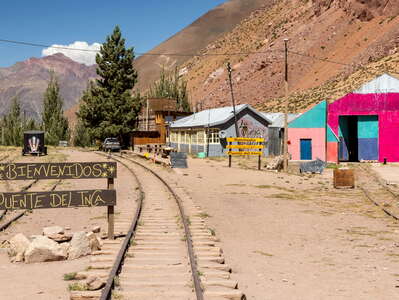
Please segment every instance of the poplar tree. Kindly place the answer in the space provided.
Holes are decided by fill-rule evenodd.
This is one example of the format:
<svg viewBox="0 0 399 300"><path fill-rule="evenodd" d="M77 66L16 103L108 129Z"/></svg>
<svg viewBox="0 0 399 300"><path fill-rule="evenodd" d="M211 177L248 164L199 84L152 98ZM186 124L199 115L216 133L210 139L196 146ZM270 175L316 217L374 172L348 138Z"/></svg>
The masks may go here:
<svg viewBox="0 0 399 300"><path fill-rule="evenodd" d="M112 34L106 38L106 42L102 44L99 54L96 55L97 73L100 78L96 80L95 84L91 83L81 99L79 111L77 114L84 126L88 127L90 138L102 140L107 137L117 137L122 141L124 135L131 132L133 130L140 106L140 97L132 96L131 92L137 80L137 73L133 66L134 54L132 48L125 49L125 40L122 36L119 26L116 26Z"/></svg>
<svg viewBox="0 0 399 300"><path fill-rule="evenodd" d="M176 67L173 73L167 74L164 68L160 71L160 79L153 84L147 96L151 98L161 98L174 99L177 101L176 108L178 110L189 112L190 111L190 107L188 99L187 82L183 79L181 79L178 73L178 69Z"/></svg>
<svg viewBox="0 0 399 300"><path fill-rule="evenodd" d="M3 117L2 124L2 131L3 129L2 137L4 145L12 146L18 146L22 145L23 123L21 117L21 109L20 104L17 97L13 97L9 113Z"/></svg>
<svg viewBox="0 0 399 300"><path fill-rule="evenodd" d="M58 145L60 140L68 140L68 121L63 113L63 100L60 95L59 86L56 78L53 72L52 74L48 86L44 94L43 101L42 126L45 132L45 138L46 144L54 145Z"/></svg>

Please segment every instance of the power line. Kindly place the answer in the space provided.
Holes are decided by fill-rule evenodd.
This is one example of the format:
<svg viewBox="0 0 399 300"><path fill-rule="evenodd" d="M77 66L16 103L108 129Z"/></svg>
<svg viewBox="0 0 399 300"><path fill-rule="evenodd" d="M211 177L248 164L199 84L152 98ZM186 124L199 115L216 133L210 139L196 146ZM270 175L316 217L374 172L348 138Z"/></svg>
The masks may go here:
<svg viewBox="0 0 399 300"><path fill-rule="evenodd" d="M243 55L260 54L264 54L272 52L277 52L281 50L268 49L270 50L262 51L237 52L227 53L205 53L201 54L195 53L153 53L145 52L147 53L139 52L135 52L135 54L143 56L178 56L185 57L208 56L236 56ZM20 45L36 47L45 48L49 48L65 50L80 51L96 53L100 53L100 50L91 49L73 48L61 46L48 45L46 44L29 42L12 40L4 39L0 39L0 42L4 43Z"/></svg>
<svg viewBox="0 0 399 300"><path fill-rule="evenodd" d="M279 52L283 53L285 49L270 49L263 51L252 51L242 52L220 53L201 53L203 54L195 53L151 53L135 52L135 54L142 56L164 56L187 57L193 57L216 56L239 56L243 55L264 54L275 52ZM61 46L48 45L46 44L29 42L13 40L4 39L0 39L0 43L4 43L27 46L45 48L50 48L64 50L79 51L86 52L99 53L101 50L89 49L77 48L73 48ZM347 66L352 68L356 65L336 61L324 58L318 57L303 53L289 50L288 53L321 61L343 66ZM367 72L372 73L371 71L367 70L365 66L361 65L359 67ZM399 72L389 71L389 73L395 74L399 75ZM301 64L305 64L302 61Z"/></svg>
<svg viewBox="0 0 399 300"><path fill-rule="evenodd" d="M334 64L351 67L354 68L357 66L353 64L344 63L327 59L309 55L307 54L302 53L293 51L287 51L292 54L317 60ZM372 71L368 70L367 71L367 67L361 64L358 66L365 71L371 74L375 75L375 71L374 74ZM399 72L391 71L387 71L390 73L399 75Z"/></svg>

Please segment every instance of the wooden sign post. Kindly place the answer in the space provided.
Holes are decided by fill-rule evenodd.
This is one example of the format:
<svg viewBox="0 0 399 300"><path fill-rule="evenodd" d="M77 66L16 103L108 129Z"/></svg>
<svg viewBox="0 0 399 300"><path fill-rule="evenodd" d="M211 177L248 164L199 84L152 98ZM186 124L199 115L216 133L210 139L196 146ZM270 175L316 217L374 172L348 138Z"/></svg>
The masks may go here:
<svg viewBox="0 0 399 300"><path fill-rule="evenodd" d="M114 188L114 180L117 174L117 166L116 162L70 162L66 163L0 163L0 180L24 180L47 179L78 179L101 178L107 179L107 189L64 191L26 192L0 193L0 210L34 209L49 208L88 207L103 206L107 206L108 228L108 239L114 239L114 207L116 204L116 192Z"/></svg>
<svg viewBox="0 0 399 300"><path fill-rule="evenodd" d="M114 238L114 205L111 205L107 206L107 212L108 230L108 239L113 240ZM114 178L108 178L107 181L107 186L108 190L114 190Z"/></svg>
<svg viewBox="0 0 399 300"><path fill-rule="evenodd" d="M258 155L258 170L262 169L261 168L261 160L262 150L264 147L264 138L249 138L240 137L236 138L227 138L227 140L228 144L226 148L230 150L226 153L229 155L229 167L231 167L231 162L233 154L234 155ZM233 145L232 143L235 142L243 142L245 143L254 142L258 144L239 144ZM233 151L234 149L238 149L240 151Z"/></svg>

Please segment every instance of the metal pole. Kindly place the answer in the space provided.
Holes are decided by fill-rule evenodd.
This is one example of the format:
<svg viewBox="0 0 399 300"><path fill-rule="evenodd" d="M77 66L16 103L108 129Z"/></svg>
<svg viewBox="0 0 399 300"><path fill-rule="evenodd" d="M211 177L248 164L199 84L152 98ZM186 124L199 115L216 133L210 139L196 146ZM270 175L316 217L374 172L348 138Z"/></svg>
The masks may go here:
<svg viewBox="0 0 399 300"><path fill-rule="evenodd" d="M146 106L146 130L149 131L149 101L147 97Z"/></svg>
<svg viewBox="0 0 399 300"><path fill-rule="evenodd" d="M235 125L236 137L239 137L239 134L237 120L235 107L235 103L233 91L232 81L232 77L231 75L232 71L231 67L230 62L227 63L227 67L229 78L229 82L231 94L232 101L233 107L234 119Z"/></svg>
<svg viewBox="0 0 399 300"><path fill-rule="evenodd" d="M289 91L288 80L288 39L284 39L285 47L285 74L284 78L285 94L286 98L284 120L284 134L283 153L283 168L284 172L288 172L288 95Z"/></svg>
<svg viewBox="0 0 399 300"><path fill-rule="evenodd" d="M229 169L231 166L231 161L232 157L230 153L229 155ZM231 147L230 149L229 147L229 151L232 151ZM229 142L229 146L230 145L233 143Z"/></svg>

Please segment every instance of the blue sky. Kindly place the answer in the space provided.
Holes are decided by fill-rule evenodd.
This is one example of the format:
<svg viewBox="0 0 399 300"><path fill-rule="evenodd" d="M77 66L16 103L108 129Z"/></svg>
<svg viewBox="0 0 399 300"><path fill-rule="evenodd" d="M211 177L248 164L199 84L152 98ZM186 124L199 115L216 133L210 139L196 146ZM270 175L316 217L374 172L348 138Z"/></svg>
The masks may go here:
<svg viewBox="0 0 399 300"><path fill-rule="evenodd" d="M104 42L106 36L111 33L115 25L120 25L123 35L126 39L127 46L133 46L136 52L146 52L185 27L207 11L226 1L227 0L147 0L143 1L131 0L96 1L92 0L41 0L37 1L25 0L15 0L2 2L0 28L0 39L38 43L48 45L69 45L77 41L82 41L91 44ZM8 44L0 42L0 67L6 67L30 57L42 57L42 48Z"/></svg>

